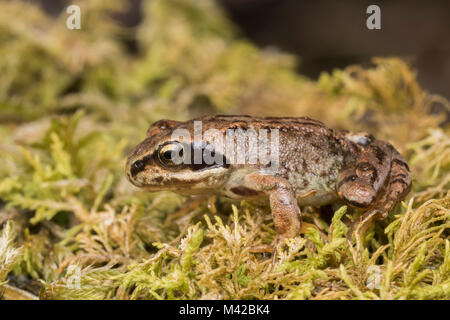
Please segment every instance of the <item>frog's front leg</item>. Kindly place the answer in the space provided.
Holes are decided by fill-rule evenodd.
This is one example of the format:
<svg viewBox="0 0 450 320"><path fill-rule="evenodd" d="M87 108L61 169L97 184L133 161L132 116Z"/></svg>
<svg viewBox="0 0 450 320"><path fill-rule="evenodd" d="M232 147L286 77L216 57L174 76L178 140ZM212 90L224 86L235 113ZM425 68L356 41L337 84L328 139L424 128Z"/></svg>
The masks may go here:
<svg viewBox="0 0 450 320"><path fill-rule="evenodd" d="M387 148L391 150L391 165L389 175L384 186L380 192L375 203L372 206L373 209L363 215L360 219L362 221L361 225L369 225L378 218L386 218L391 210L395 207L395 205L399 202L408 194L411 189L412 184L412 180L408 165L403 157L390 144L386 143Z"/></svg>
<svg viewBox="0 0 450 320"><path fill-rule="evenodd" d="M265 193L269 197L270 205L277 234L278 234L273 245L274 249L274 259L278 247L283 247L285 244L285 239L295 237L299 235L301 230L301 214L294 191L290 183L285 179L271 175L255 172L247 175L244 180L245 187L257 191Z"/></svg>

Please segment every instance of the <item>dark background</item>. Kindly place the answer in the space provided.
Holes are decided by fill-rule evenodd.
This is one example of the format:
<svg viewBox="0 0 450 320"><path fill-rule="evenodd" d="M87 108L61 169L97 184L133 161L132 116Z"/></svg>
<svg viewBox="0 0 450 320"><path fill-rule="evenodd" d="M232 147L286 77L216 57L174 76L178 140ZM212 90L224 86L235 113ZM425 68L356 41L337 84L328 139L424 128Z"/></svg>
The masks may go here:
<svg viewBox="0 0 450 320"><path fill-rule="evenodd" d="M225 8L228 14L241 30L242 35L262 47L276 47L300 57L299 72L315 79L323 71L329 71L352 64L370 65L370 58L376 56L398 56L409 62L418 72L418 78L421 85L430 92L440 94L450 99L450 1L440 0L392 0L376 1L352 0L217 0L219 4ZM381 7L381 30L367 30L366 25L366 9L371 3ZM121 17L123 22L131 26L140 20L139 7L142 0L129 0L131 7L129 14ZM57 14L71 1L59 0L33 0L39 3L51 14Z"/></svg>

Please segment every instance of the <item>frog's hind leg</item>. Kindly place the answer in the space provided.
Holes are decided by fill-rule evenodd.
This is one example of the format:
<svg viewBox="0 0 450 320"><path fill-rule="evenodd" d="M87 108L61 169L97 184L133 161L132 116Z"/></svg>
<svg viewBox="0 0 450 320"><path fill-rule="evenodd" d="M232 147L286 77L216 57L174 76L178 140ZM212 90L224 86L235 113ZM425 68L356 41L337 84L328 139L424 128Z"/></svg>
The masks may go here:
<svg viewBox="0 0 450 320"><path fill-rule="evenodd" d="M388 147L388 144L380 141L374 141L374 142L362 148L359 155L354 162L349 164L345 169L340 172L337 182L337 190L338 194L343 201L355 207L364 208L369 208L375 203L382 188L383 188L390 173L392 157L392 149Z"/></svg>
<svg viewBox="0 0 450 320"><path fill-rule="evenodd" d="M405 160L393 147L389 145L393 150L392 154L391 169L389 179L387 183L387 192L383 193L383 199L380 204L380 208L382 212L382 217L386 218L389 213L398 202L404 199L405 196L410 192L412 184L412 180L409 168Z"/></svg>
<svg viewBox="0 0 450 320"><path fill-rule="evenodd" d="M358 237L364 233L377 219L383 219L387 217L396 204L404 198L409 192L411 188L412 181L408 165L404 159L390 144L386 143L386 146L391 150L391 169L386 183L380 191L377 199L371 209L370 209L355 221L351 225L347 236L350 241L354 233Z"/></svg>

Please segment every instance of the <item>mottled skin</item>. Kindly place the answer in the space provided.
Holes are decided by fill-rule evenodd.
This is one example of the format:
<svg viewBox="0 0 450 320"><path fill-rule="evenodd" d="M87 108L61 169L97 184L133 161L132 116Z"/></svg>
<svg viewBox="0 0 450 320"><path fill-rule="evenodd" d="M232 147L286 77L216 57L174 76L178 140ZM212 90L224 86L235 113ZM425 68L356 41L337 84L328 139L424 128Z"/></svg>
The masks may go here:
<svg viewBox="0 0 450 320"><path fill-rule="evenodd" d="M274 243L275 247L284 244L284 239L297 236L301 228L301 219L299 205L319 206L332 203L340 200L352 206L366 209L366 213L359 219L359 223L372 221L377 218L385 218L393 207L410 191L411 179L407 163L391 144L377 140L369 134L335 130L328 128L322 123L308 118L232 116L217 115L199 118L184 122L165 120L158 121L149 128L146 139L138 145L129 157L126 168L128 179L135 185L150 191L169 190L184 194L198 194L213 193L237 199L251 199L269 198L278 237ZM193 134L193 120L202 120L203 132L211 128L219 129L222 135L230 128L255 129L279 129L279 166L263 164L196 165L165 166L158 156L161 146L170 142L173 130L183 128ZM210 139L206 142L213 146L217 154L226 153Z"/></svg>

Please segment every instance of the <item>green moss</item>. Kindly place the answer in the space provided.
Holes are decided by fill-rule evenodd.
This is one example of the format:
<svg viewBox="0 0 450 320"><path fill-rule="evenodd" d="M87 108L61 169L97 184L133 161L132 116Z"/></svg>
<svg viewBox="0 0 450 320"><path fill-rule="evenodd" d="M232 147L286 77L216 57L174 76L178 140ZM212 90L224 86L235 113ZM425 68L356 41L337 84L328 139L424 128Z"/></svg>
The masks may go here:
<svg viewBox="0 0 450 320"><path fill-rule="evenodd" d="M0 39L1 62L0 97L0 198L4 203L0 209L0 287L8 276L16 282L32 282L40 299L448 299L450 295L450 161L450 129L444 115L429 112L436 103L449 107L447 100L424 92L416 82L415 73L406 63L396 58L376 58L372 67L365 69L357 66L322 74L317 82L295 74L296 61L289 55L261 50L238 36L235 29L210 0L156 0L143 2L143 22L134 30L115 24L108 12L125 10L126 1L78 1L84 13L82 30L66 30L64 17L50 18L29 3L0 3ZM245 202L231 204L225 199L204 201L188 199L168 192L148 193L131 186L124 174L126 154L142 139L148 126L160 118L186 119L201 114L217 112L308 116L319 119L331 127L368 131L393 143L408 159L414 179L413 190L385 221L380 221L352 246L346 239L347 228L344 219L359 214L347 206L337 209L331 221L325 221L317 208L302 208L304 221L317 226L289 241L285 250L278 252L275 266L266 255L250 252L251 247L270 243L276 235L269 208ZM136 41L138 52L128 52L123 40Z"/></svg>

